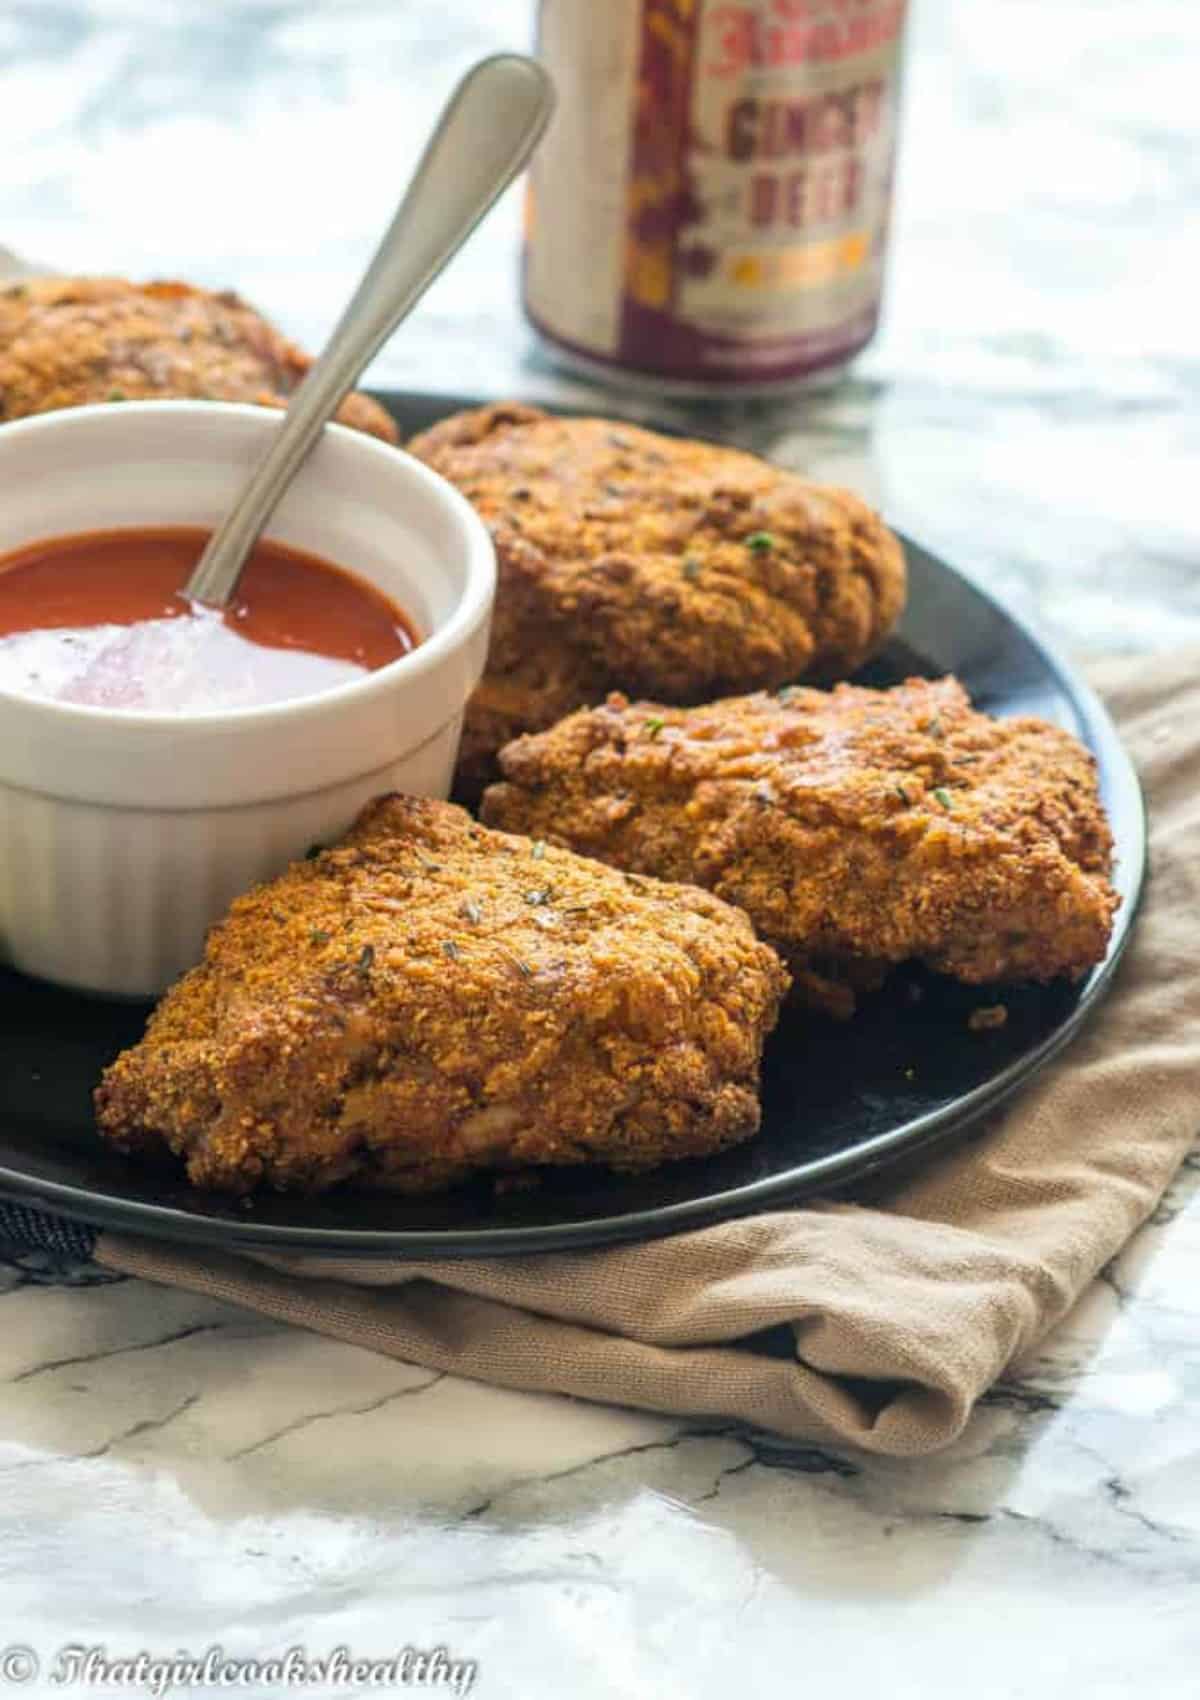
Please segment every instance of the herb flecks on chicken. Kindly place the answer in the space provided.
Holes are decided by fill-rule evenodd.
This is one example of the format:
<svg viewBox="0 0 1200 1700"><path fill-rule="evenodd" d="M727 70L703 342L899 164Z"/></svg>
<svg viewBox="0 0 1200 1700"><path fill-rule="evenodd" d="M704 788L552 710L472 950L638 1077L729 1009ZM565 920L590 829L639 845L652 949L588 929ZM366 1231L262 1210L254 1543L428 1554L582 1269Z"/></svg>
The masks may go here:
<svg viewBox="0 0 1200 1700"><path fill-rule="evenodd" d="M840 1013L852 1010L856 990L877 985L890 966L912 958L972 985L1079 976L1104 957L1118 900L1109 882L1112 846L1091 756L1069 732L1033 718L996 720L974 710L959 682L949 679L911 680L886 692L844 685L828 692L793 687L682 709L612 696L604 706L568 717L549 732L516 740L500 756L506 781L487 791L482 812L490 824L563 844L617 867L701 885L748 912L761 936L780 950L810 1000Z"/></svg>
<svg viewBox="0 0 1200 1700"><path fill-rule="evenodd" d="M759 1125L758 1079L763 1040L774 1023L788 977L775 954L756 940L745 917L705 892L615 872L561 849L486 830L451 804L393 796L371 806L345 841L236 901L209 939L204 961L164 997L141 1042L109 1068L96 1096L100 1132L126 1150L171 1148L197 1185L247 1193L257 1186L318 1191L343 1181L413 1193L440 1188L478 1171L594 1162L629 1171L714 1151L749 1137Z"/></svg>

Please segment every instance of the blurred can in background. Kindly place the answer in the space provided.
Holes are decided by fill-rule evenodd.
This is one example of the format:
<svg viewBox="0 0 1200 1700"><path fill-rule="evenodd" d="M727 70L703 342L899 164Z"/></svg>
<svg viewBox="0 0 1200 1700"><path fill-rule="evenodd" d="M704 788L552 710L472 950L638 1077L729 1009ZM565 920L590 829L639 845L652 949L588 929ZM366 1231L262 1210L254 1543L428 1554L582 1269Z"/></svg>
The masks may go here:
<svg viewBox="0 0 1200 1700"><path fill-rule="evenodd" d="M530 172L526 209L524 297L527 314L558 360L609 380L694 396L752 394L830 381L871 338L878 322L890 208L906 0L540 0L539 53L558 85L559 108Z"/></svg>

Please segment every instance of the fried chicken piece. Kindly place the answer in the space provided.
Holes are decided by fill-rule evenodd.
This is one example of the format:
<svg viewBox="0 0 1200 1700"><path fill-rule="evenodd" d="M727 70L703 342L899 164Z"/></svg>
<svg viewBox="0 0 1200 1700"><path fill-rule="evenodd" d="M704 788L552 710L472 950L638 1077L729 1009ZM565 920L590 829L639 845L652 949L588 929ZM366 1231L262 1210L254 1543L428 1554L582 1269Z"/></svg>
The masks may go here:
<svg viewBox="0 0 1200 1700"><path fill-rule="evenodd" d="M396 796L371 804L344 842L241 898L210 935L204 961L165 996L139 1044L112 1064L95 1094L100 1131L129 1151L169 1145L196 1185L246 1192L258 1185L319 1191L346 1180L410 1193L444 1187L477 1170L597 1162L629 1171L719 1149L752 1135L759 1123L757 1084L763 1039L774 1023L787 978L775 954L756 940L746 917L701 891L614 872L567 852L485 830L454 805Z"/></svg>
<svg viewBox="0 0 1200 1700"><path fill-rule="evenodd" d="M494 608L487 669L466 707L455 778L456 794L470 805L476 804L486 783L498 776L496 753L518 733L549 727L582 705L603 700L612 684L602 665L589 659L556 628L543 625L528 582L506 570L504 549L497 549L500 576Z"/></svg>
<svg viewBox="0 0 1200 1700"><path fill-rule="evenodd" d="M38 278L0 288L0 422L81 404L134 399L199 398L282 406L308 370L312 359L231 292L212 293L177 282L133 283L117 278ZM368 396L352 394L335 416L343 423L394 444L399 436L389 414Z"/></svg>
<svg viewBox="0 0 1200 1700"><path fill-rule="evenodd" d="M747 911L761 936L781 951L807 1000L840 1015L853 1011L856 990L879 984L889 967L911 958L971 984L1077 977L1104 957L1118 899L1109 883L1112 843L1090 754L1066 731L1030 717L999 721L975 711L958 681L914 679L884 692L843 685L830 692L794 688L682 710L613 695L603 707L571 716L549 732L515 741L500 756L505 778L484 796L483 817L490 825L537 834L615 866L703 886Z"/></svg>
<svg viewBox="0 0 1200 1700"><path fill-rule="evenodd" d="M572 709L601 700L614 687L680 704L808 677L831 680L855 671L886 637L904 605L905 569L900 544L870 509L848 491L812 482L740 450L681 439L602 419L561 419L519 404L501 404L449 417L413 440L407 447L459 487L486 520L496 543L500 576L488 669L469 710L458 777L466 792L495 775L494 754L512 736L543 729Z"/></svg>

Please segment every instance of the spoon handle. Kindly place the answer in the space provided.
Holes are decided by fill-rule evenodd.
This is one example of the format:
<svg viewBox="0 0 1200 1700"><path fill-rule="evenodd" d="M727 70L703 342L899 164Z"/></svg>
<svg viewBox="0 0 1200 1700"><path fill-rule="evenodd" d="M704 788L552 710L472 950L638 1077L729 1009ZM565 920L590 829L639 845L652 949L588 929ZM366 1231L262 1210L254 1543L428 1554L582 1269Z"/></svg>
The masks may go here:
<svg viewBox="0 0 1200 1700"><path fill-rule="evenodd" d="M548 76L537 62L516 54L500 54L478 63L459 83L429 141L391 225L323 351L293 395L277 433L228 515L213 533L183 592L199 603L224 607L233 593L243 565L278 500L313 447L323 427L380 348L526 162L551 115L555 96Z"/></svg>

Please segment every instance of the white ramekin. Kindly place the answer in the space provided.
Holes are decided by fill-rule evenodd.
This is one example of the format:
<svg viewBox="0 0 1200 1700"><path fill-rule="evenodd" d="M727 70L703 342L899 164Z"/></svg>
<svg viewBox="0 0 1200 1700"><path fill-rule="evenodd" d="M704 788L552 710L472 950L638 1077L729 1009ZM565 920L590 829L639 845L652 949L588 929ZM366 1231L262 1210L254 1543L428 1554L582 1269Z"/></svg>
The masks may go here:
<svg viewBox="0 0 1200 1700"><path fill-rule="evenodd" d="M485 527L452 486L410 457L368 436L331 425L275 514L267 534L351 569L392 596L415 623L422 642L414 652L364 678L321 695L263 707L174 716L121 712L0 693L0 954L24 972L94 992L123 996L154 995L200 956L206 929L236 895L347 828L370 797L392 790L445 797L456 758L463 710L484 666L495 583L495 556ZM215 524L280 421L276 411L229 404L181 401L113 404L58 412L0 426L0 555L39 539L124 525Z"/></svg>

